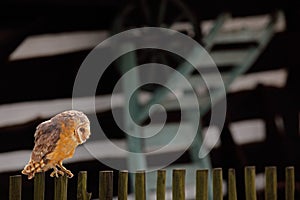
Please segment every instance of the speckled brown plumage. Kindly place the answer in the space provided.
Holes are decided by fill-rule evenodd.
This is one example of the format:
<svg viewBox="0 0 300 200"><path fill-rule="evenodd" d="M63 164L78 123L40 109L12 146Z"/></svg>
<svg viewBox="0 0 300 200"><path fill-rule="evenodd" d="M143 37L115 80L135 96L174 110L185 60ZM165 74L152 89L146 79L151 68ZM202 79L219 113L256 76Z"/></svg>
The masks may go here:
<svg viewBox="0 0 300 200"><path fill-rule="evenodd" d="M72 157L74 153L77 146L85 142L89 138L90 134L90 123L88 119L85 114L79 111L71 110L60 113L49 120L44 122L37 126L36 131L34 135L35 139L35 145L32 152L31 157L28 164L24 167L23 174L28 175L29 180L34 177L35 173L46 171L50 169L54 170L51 174L51 176L57 176L67 174L70 178L74 175L62 165L63 160L67 159ZM57 169L58 166L61 169Z"/></svg>

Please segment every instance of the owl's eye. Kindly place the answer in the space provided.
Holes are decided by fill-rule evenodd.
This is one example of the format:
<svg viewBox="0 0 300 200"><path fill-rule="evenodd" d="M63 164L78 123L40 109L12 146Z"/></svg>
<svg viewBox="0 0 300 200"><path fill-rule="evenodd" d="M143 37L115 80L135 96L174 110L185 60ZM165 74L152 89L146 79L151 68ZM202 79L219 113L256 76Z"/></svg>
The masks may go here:
<svg viewBox="0 0 300 200"><path fill-rule="evenodd" d="M85 129L81 127L79 130L82 134L83 133L85 132Z"/></svg>

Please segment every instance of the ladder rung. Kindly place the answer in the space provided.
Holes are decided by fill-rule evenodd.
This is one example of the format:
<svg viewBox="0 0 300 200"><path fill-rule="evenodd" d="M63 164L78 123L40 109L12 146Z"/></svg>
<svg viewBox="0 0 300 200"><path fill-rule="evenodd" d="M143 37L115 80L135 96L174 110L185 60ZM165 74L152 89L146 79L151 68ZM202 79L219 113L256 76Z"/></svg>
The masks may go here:
<svg viewBox="0 0 300 200"><path fill-rule="evenodd" d="M214 40L214 43L217 44L237 43L254 42L258 41L263 33L263 31L261 30L239 30L241 31L231 32L223 32L218 34Z"/></svg>
<svg viewBox="0 0 300 200"><path fill-rule="evenodd" d="M197 108L197 107L199 104L201 110L202 107L207 107L210 103L210 98L208 95L202 96L197 98L198 102L198 104L197 106L195 103L194 97L192 97L187 95L183 95L177 99L176 98L172 99L168 99L162 102L161 104L165 109L169 111L174 110ZM178 101L182 103L179 105Z"/></svg>
<svg viewBox="0 0 300 200"><path fill-rule="evenodd" d="M204 91L206 91L208 87L214 88L218 88L223 86L224 83L229 79L230 73L226 72L224 73L219 74L213 73L203 73L203 75L204 76L198 75L192 75L188 80L189 83L191 84L192 88L190 86L183 83L179 80L180 81L176 82L176 89L181 90L187 90L196 89L198 92L206 90ZM207 82L207 85L204 81L203 78L204 77ZM222 79L220 79L220 74L221 76Z"/></svg>
<svg viewBox="0 0 300 200"><path fill-rule="evenodd" d="M234 66L239 64L243 62L243 61L249 52L249 49L238 49L234 50L224 50L214 51L210 53L210 57L206 56L201 57L198 63L198 67L201 69L202 68L214 67L211 60L212 58L214 62L217 66Z"/></svg>
<svg viewBox="0 0 300 200"><path fill-rule="evenodd" d="M187 122L182 122L179 129L179 123L156 124L148 126L149 127L142 128L142 135L145 137L149 136L149 138L145 139L145 147L146 151L151 151L158 148L162 147L166 147L164 151L165 152L174 151L178 151L186 149L187 144L189 144L193 141L195 134L191 134L196 131L195 130L193 126L189 123ZM160 132L160 127L163 127ZM176 137L176 140L172 140ZM153 134L158 133L155 135ZM168 147L165 146L168 145Z"/></svg>

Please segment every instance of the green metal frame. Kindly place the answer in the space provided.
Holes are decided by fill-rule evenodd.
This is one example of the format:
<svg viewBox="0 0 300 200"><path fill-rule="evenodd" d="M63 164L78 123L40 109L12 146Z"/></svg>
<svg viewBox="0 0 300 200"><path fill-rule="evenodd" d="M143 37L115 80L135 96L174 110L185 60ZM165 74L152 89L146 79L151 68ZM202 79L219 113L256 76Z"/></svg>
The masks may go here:
<svg viewBox="0 0 300 200"><path fill-rule="evenodd" d="M164 103L162 102L168 94L167 90L163 88L159 88L154 91L150 100L145 105L141 106L139 103L137 94L134 96L129 96L129 91L139 85L139 75L131 73L132 76L124 80L123 85L123 90L125 99L130 99L135 108L130 117L125 111L124 118L126 131L139 135L141 131L131 125L132 121L127 119L133 117L140 125L148 116L149 108L154 104ZM265 28L261 37L258 41L258 45L249 49L246 58L244 62L234 67L231 71L226 73L226 78L224 82L227 89L238 76L246 72L254 63L270 41L274 33L274 27L280 12L276 12L272 17L269 24ZM211 162L208 156L204 159L200 160L198 156L202 141L201 127L197 131L197 136L190 148L192 156L192 161L199 167L207 168L211 169ZM227 13L222 13L217 19L209 34L202 39L205 46L206 51L210 51L214 44L215 37L218 34L224 23L231 15ZM130 170L136 169L145 170L147 169L147 162L145 156L138 156L132 157L128 156L128 166ZM120 72L124 72L128 71L128 66L137 66L137 60L134 51L121 58L119 65ZM131 152L143 152L143 144L140 138L127 135L128 150ZM175 70L186 76L191 76L194 69L189 67L187 63L184 63ZM203 99L199 99L201 106L201 116L208 112L212 105L211 105L210 101L203 101ZM216 98L220 99L227 95L217 90L215 90L214 94ZM199 119L191 119L189 113L194 111L190 109L183 113L187 119L191 121L197 120L200 121ZM122 48L130 49L134 49L131 44L127 44ZM175 79L171 77L168 84L176 83ZM120 19L118 19L116 23L121 23ZM210 190L210 199L212 198L212 194ZM128 110L129 112L129 107L123 107ZM198 55L190 55L194 57Z"/></svg>

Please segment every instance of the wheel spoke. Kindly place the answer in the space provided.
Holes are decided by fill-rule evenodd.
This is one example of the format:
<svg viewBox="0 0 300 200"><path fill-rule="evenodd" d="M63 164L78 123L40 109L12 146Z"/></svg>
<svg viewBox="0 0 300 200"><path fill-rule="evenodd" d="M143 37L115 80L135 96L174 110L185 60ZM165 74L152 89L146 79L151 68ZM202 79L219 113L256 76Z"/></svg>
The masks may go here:
<svg viewBox="0 0 300 200"><path fill-rule="evenodd" d="M166 12L167 4L167 0L161 0L159 8L158 18L157 22L157 26L161 26L163 22Z"/></svg>
<svg viewBox="0 0 300 200"><path fill-rule="evenodd" d="M140 2L141 8L145 18L146 22L146 24L152 25L151 24L151 15L150 11L149 7L150 8L147 2L147 0L140 0Z"/></svg>

